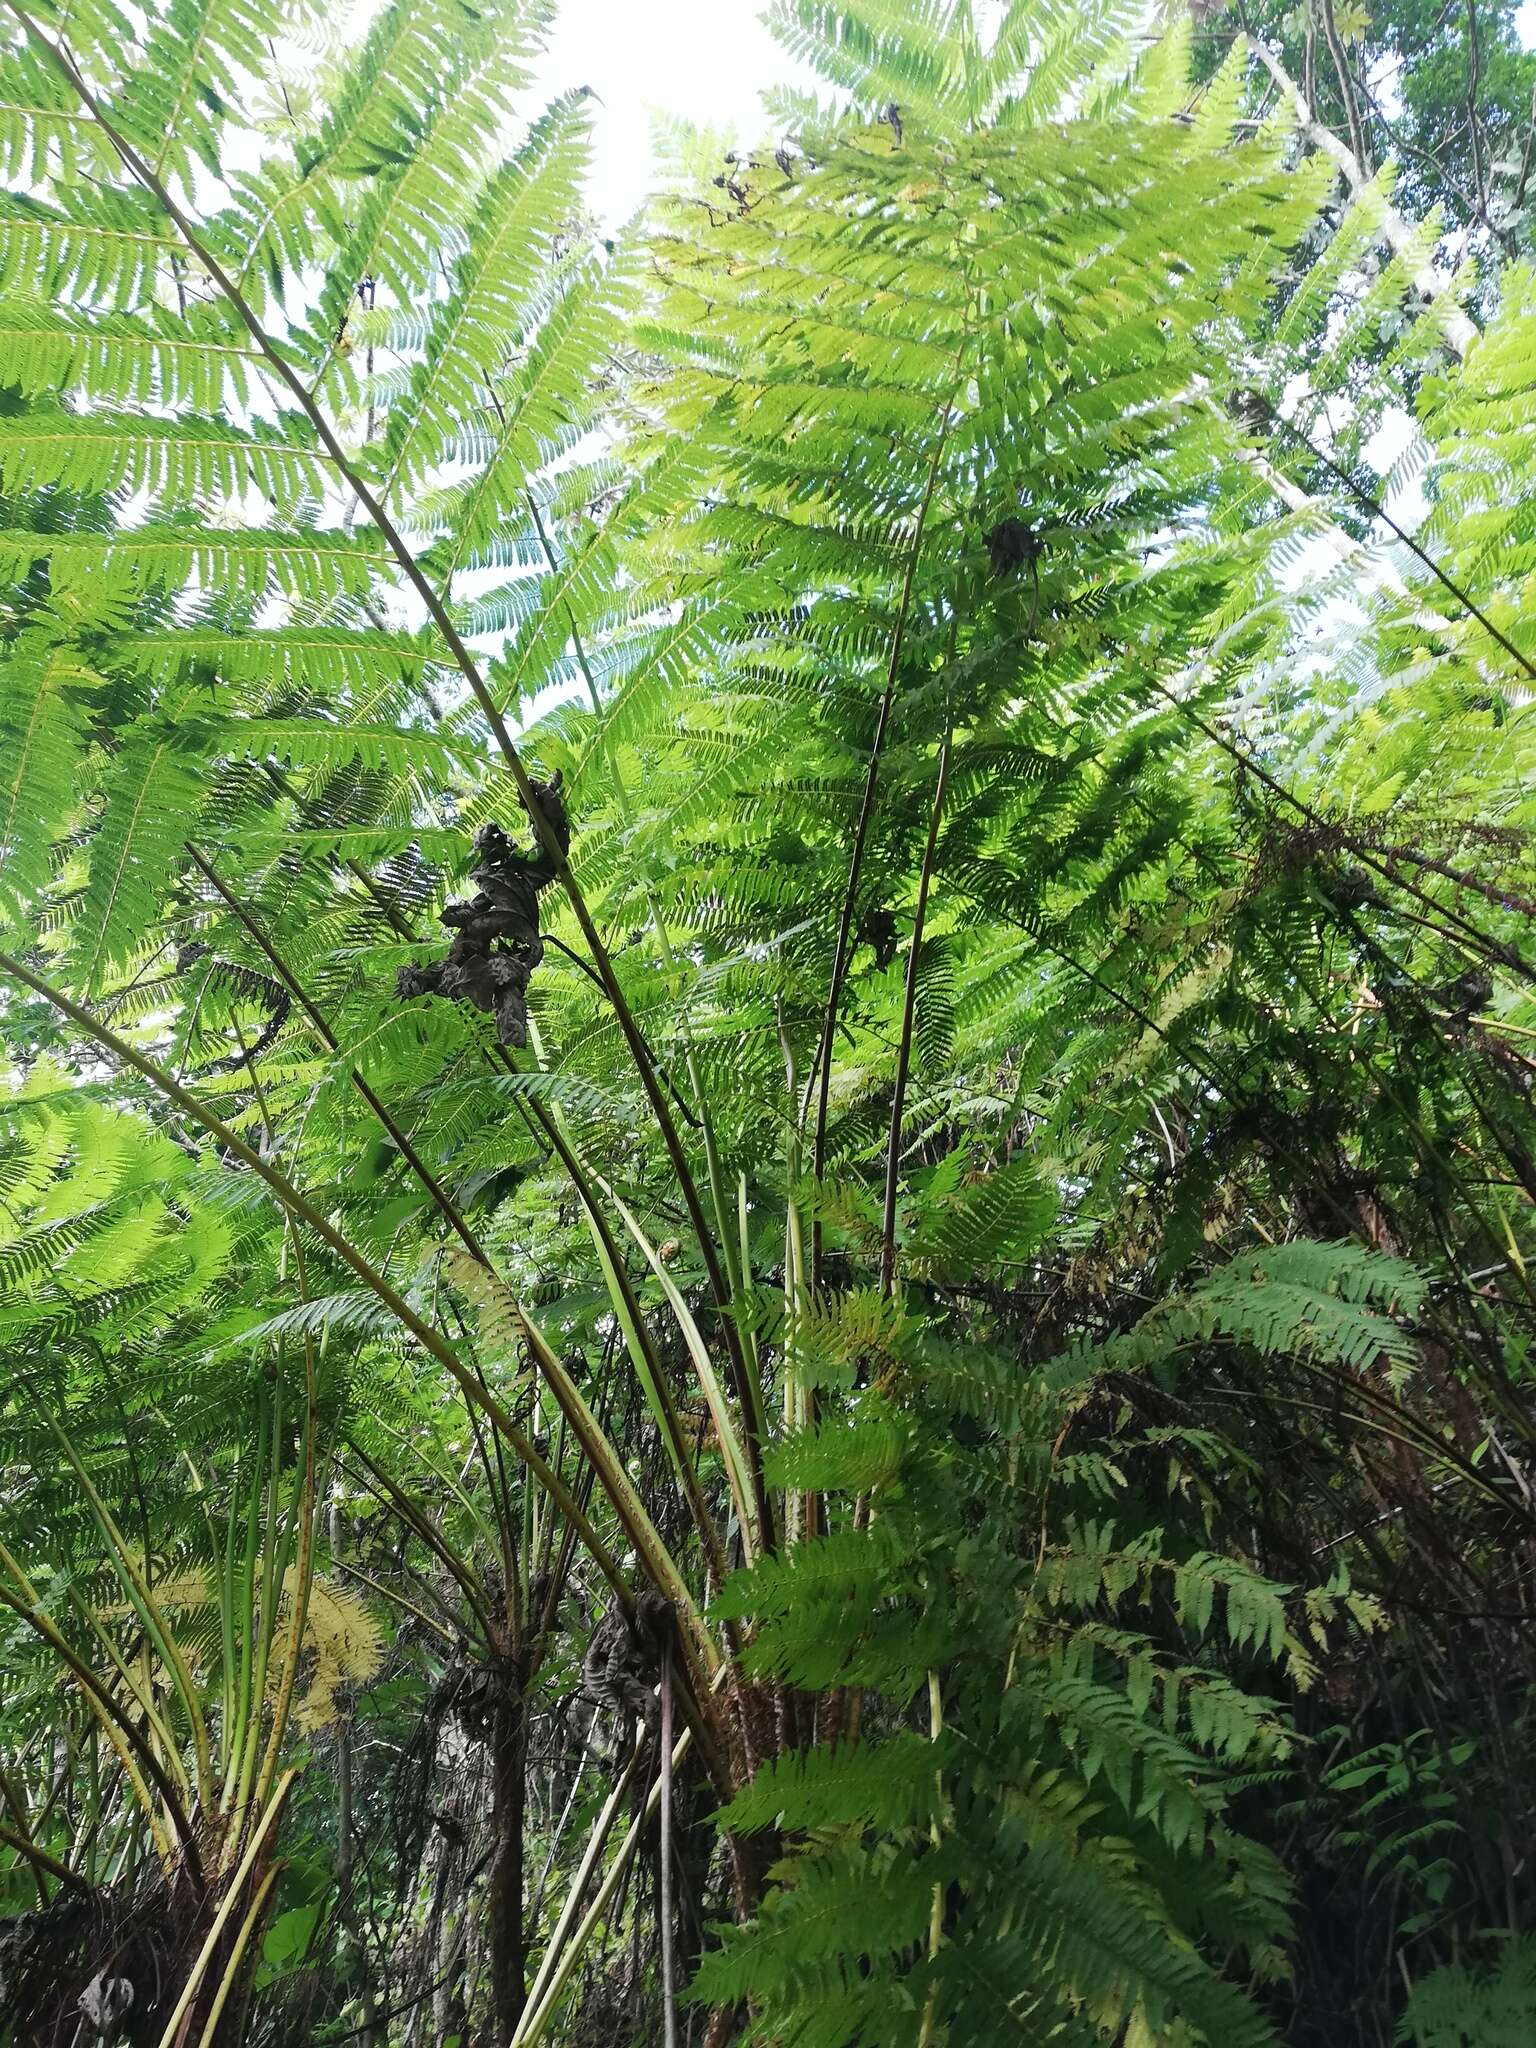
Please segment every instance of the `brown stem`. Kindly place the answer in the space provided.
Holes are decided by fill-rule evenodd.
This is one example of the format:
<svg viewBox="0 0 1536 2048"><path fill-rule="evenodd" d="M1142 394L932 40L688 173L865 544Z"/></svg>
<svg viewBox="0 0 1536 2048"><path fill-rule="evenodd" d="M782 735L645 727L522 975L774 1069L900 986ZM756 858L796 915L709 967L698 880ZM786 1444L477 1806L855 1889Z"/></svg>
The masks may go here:
<svg viewBox="0 0 1536 2048"><path fill-rule="evenodd" d="M133 1751L138 1765L159 1794L172 1823L197 1892L206 1892L206 1883L193 1829L176 1791L153 1748L134 1719L122 1707L109 1687L72 1649L49 1617L38 1613L6 1586L0 1583L0 1602L8 1607L45 1642L115 1726L123 1742Z"/></svg>
<svg viewBox="0 0 1536 2048"><path fill-rule="evenodd" d="M888 1296L894 1288L896 1216L903 1114L915 1019L919 960L949 768L953 726L945 728L921 869L905 983L904 1002L891 1109L883 1212L881 1258L881 1290Z"/></svg>
<svg viewBox="0 0 1536 2048"><path fill-rule="evenodd" d="M489 1648L495 1648L495 1625L478 1580L451 1543L446 1540L428 1515L361 1446L353 1435L349 1434L345 1441L399 1517L458 1584Z"/></svg>
<svg viewBox="0 0 1536 2048"><path fill-rule="evenodd" d="M1477 102L1481 71L1481 51L1476 12L1476 0L1467 0L1468 73L1467 94L1467 109L1479 216L1487 222L1489 187L1484 165L1483 139L1481 134Z"/></svg>
<svg viewBox="0 0 1536 2048"><path fill-rule="evenodd" d="M354 1817L353 1778L354 1721L351 1710L343 1710L336 1729L336 1783L334 1891L346 1938L344 1961L349 1980L358 1984L364 2017L360 2035L366 2048L376 2048L372 1981L368 1970L361 1915L353 1891L354 1869ZM348 1570L342 1559L342 1525L338 1502L334 1494L329 1505L328 1530L332 1569Z"/></svg>
<svg viewBox="0 0 1536 2048"><path fill-rule="evenodd" d="M808 1084L817 1087L817 1102L811 1161L813 1178L819 1187L824 1171L831 1074L831 1057L849 951L849 944L865 848L874 810L880 763L894 701L900 658L926 522L938 479L940 464L954 415L958 384L946 404L917 516L889 647L886 675L856 827L836 939L827 1001L818 1047ZM821 1229L819 1213L812 1221L810 1283L813 1294L819 1281Z"/></svg>
<svg viewBox="0 0 1536 2048"><path fill-rule="evenodd" d="M615 1237L589 1177L554 1117L535 1099L526 1104L563 1165L584 1206L603 1247L651 1375L674 1460L682 1476L694 1521L706 1550L716 1586L722 1584L726 1575L725 1553L717 1524L706 1502L686 1440L669 1372L662 1360L628 1271L624 1254Z"/></svg>
<svg viewBox="0 0 1536 2048"><path fill-rule="evenodd" d="M671 1643L664 1651L660 1682L660 1717L659 1760L660 1786L659 1839L660 1942L665 2048L677 2048L677 2023L672 1884L673 1834L673 1719Z"/></svg>
<svg viewBox="0 0 1536 2048"><path fill-rule="evenodd" d="M716 1140L707 1095L701 1083L691 1035L685 1014L681 1020L686 1063L697 1113L688 1110L675 1086L670 1090L677 1105L701 1133L720 1246L733 1295L740 1294L742 1279L733 1245L731 1222L723 1209L722 1180ZM602 699L572 608L568 602L562 606L570 632L572 648L584 679L601 739ZM558 575L560 565L532 489L524 492L534 527L551 574ZM670 966L675 957L659 907L648 885L644 893L664 956ZM609 757L623 818L627 824L631 814L616 750ZM754 1424L761 1419L754 1409Z"/></svg>

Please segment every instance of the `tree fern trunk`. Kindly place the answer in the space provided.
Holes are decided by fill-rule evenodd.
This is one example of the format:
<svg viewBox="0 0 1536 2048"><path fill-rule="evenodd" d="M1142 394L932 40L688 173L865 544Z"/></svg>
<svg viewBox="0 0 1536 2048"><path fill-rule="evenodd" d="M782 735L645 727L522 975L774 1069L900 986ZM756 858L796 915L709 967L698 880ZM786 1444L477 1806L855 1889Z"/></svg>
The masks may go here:
<svg viewBox="0 0 1536 2048"><path fill-rule="evenodd" d="M491 1987L494 2039L503 2048L511 2039L526 2002L526 1945L524 1921L524 1838L527 1726L521 1661L509 1663L496 1711L491 1754L493 1792L492 1819L494 1846L488 1891L488 1907L491 1953Z"/></svg>

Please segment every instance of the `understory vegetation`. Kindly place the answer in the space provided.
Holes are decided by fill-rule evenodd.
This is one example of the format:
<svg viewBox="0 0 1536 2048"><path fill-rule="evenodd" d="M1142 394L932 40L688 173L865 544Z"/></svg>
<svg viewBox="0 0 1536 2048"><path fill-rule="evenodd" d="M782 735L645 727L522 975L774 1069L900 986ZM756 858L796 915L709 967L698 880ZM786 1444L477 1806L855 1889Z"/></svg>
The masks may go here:
<svg viewBox="0 0 1536 2048"><path fill-rule="evenodd" d="M0 2040L17 2048L534 2048L988 2048L1492 2048L1535 2040L1536 1114L1536 300L1527 197L1535 71L1506 5L1167 9L1130 0L775 0L768 17L806 88L770 92L756 151L673 132L659 195L619 229L586 210L591 97L533 101L546 0L389 0L342 30L313 0L3 0L0 50Z"/></svg>

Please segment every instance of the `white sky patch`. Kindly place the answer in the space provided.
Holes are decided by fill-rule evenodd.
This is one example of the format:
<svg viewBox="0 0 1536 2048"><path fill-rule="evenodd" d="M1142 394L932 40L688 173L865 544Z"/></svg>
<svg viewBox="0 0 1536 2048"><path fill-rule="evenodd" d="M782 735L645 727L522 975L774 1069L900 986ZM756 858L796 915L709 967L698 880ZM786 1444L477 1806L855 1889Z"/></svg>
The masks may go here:
<svg viewBox="0 0 1536 2048"><path fill-rule="evenodd" d="M737 140L750 145L767 131L760 93L773 86L802 82L791 59L759 20L761 0L563 0L549 50L535 75L535 101L585 84L598 96L594 117L595 154L589 201L604 225L614 226L632 216L653 184L652 120L660 114L680 118L700 127L734 129Z"/></svg>

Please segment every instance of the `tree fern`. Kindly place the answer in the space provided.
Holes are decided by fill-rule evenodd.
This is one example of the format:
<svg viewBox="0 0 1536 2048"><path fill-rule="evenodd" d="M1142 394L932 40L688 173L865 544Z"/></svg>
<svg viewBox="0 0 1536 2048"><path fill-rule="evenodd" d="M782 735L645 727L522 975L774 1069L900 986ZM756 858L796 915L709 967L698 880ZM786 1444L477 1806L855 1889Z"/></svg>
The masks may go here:
<svg viewBox="0 0 1536 2048"><path fill-rule="evenodd" d="M681 1959L717 2040L1240 2043L1393 2027L1451 1998L1496 2010L1509 1981L1434 1976L1510 1912L1504 1873L1532 1809L1525 1657L1532 877L1524 641L1529 276L1473 228L1477 293L1386 172L1337 178L1322 109L1272 85L1271 46L1106 5L781 4L770 19L822 93L774 95L764 147L679 138L667 198L607 243L584 212L589 108L525 101L549 14L539 0L398 0L348 29L238 0L69 1L0 49L0 573L3 1429L0 1948L26 1962L1 2028L65 2042L122 1970L145 2037L664 2038ZM473 1003L401 1001L399 970L453 955L490 906L519 927L529 1042L512 1048ZM633 1749L587 1681L614 1653L644 1737ZM1401 412L1415 429L1385 475L1374 431Z"/></svg>

